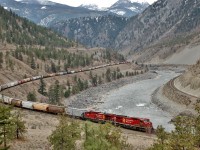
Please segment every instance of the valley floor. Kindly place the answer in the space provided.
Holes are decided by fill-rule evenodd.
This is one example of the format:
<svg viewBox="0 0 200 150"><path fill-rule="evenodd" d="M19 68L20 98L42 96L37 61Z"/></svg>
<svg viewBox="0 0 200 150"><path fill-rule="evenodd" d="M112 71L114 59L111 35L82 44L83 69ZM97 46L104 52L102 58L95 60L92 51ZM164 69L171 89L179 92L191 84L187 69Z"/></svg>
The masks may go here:
<svg viewBox="0 0 200 150"><path fill-rule="evenodd" d="M50 145L47 139L48 137L56 127L58 124L58 116L44 113L37 112L26 110L22 110L23 118L26 122L26 126L28 131L25 135L25 139L18 141L17 140L12 143L11 149L16 150L14 149L27 150L42 150L42 149L46 150L50 149ZM70 107L95 109L98 105L102 103L101 97L110 91L117 89L125 85L143 80L155 78L157 76L156 72L150 72L152 71L137 76L124 78L119 80L104 84L94 88L90 88L85 91L70 98L65 101L68 105L72 106ZM134 146L134 149L141 150L145 149L151 146L156 138L155 135L151 135L144 133L123 129L122 130L124 135L128 137L128 142ZM174 115L175 115L183 110L184 110L184 106L181 106L171 101L162 95L162 87L153 94L153 102L157 104L157 105L165 110L165 109ZM167 107L165 104L171 105ZM173 110L178 110L177 112ZM180 107L180 111L179 110Z"/></svg>
<svg viewBox="0 0 200 150"><path fill-rule="evenodd" d="M21 111L23 115L23 120L26 121L27 132L25 136L24 140L17 140L12 143L11 149L14 150L18 149L23 150L46 150L50 149L50 145L47 139L48 137L56 127L57 126L59 121L58 122L59 117L55 115L26 110L21 110ZM95 88L90 88L82 93L79 94L70 98L72 100L74 100L73 106L79 107L82 108L83 106L82 104L83 100L81 103L79 102L85 98L95 101L91 101L90 106L97 106L97 105L100 100L93 97L96 95L101 96L103 95L110 90L113 90L127 84L134 82L151 78L153 78L157 75L154 73L149 72L144 74L143 74L133 77L129 77L125 78L109 83L104 84L99 86ZM124 129L122 129L122 133L123 135L128 137L128 142L133 145L135 149L142 150L147 148L151 146L156 138L152 133L152 135L140 132ZM80 99L79 97L81 94L85 97ZM85 94L83 95L83 93L87 93Z"/></svg>

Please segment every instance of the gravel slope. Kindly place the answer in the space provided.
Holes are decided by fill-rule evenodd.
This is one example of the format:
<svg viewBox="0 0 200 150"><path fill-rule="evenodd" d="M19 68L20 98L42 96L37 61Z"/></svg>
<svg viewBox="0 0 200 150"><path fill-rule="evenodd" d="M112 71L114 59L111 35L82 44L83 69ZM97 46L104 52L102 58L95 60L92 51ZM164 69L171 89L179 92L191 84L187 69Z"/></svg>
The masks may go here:
<svg viewBox="0 0 200 150"><path fill-rule="evenodd" d="M186 64L190 65L195 64L200 57L200 45L197 46L191 47L189 47L189 46L185 48L185 49L180 52L173 55L163 63L170 64Z"/></svg>

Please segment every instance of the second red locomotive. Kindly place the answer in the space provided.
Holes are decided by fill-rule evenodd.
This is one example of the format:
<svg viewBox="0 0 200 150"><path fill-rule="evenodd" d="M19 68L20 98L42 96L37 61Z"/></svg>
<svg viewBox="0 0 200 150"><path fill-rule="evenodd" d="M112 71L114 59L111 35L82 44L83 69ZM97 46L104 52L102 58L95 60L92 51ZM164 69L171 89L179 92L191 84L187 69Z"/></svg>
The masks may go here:
<svg viewBox="0 0 200 150"><path fill-rule="evenodd" d="M141 118L131 117L119 115L114 114L100 113L102 112L88 111L90 112L85 112L82 114L82 118L87 120L91 120L91 121L104 123L107 122L111 122L113 124L123 127L131 129L139 130L149 132L147 133L152 133L153 131L153 126L149 119L145 118Z"/></svg>

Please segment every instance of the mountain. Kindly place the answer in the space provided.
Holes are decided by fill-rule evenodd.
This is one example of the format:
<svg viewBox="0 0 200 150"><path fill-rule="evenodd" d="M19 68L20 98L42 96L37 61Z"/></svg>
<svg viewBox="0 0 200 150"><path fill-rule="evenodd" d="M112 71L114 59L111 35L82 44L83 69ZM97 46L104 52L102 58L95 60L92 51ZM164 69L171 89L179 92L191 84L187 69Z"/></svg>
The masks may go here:
<svg viewBox="0 0 200 150"><path fill-rule="evenodd" d="M47 46L45 45L54 46L59 46L71 47L74 43L62 37L48 29L44 27L38 26L24 18L22 18L15 14L6 10L2 7L0 5L0 42L5 43L7 43L19 45L36 45Z"/></svg>
<svg viewBox="0 0 200 150"><path fill-rule="evenodd" d="M74 18L63 21L58 21L54 23L52 23L50 27L54 30L67 37L71 39L73 39L77 40L81 43L89 47L93 47L98 46L103 47L110 48L115 39L118 34L125 26L129 19L124 18L129 17L137 14L142 12L149 5L148 3L144 3L132 2L129 0L119 0L109 8L107 8L107 11L110 12L110 15L105 15L101 16L91 17ZM80 7L84 7L97 10L97 6L90 5L84 6L83 5ZM117 16L111 14L115 12ZM121 16L125 16L126 17L121 17Z"/></svg>
<svg viewBox="0 0 200 150"><path fill-rule="evenodd" d="M54 24L52 24L51 28L66 37L71 38L69 39L74 39L85 45L89 47L96 47L100 46L101 47L105 47L109 48L112 44L114 41L119 32L123 29L126 24L128 20L128 19L124 17L120 17L113 15L106 15L108 16L90 17L84 17L75 19L71 19L64 21L60 21Z"/></svg>
<svg viewBox="0 0 200 150"><path fill-rule="evenodd" d="M56 3L45 0L0 0L0 5L1 5L8 10L12 9L11 10L22 17L24 17L36 23L37 24L48 27L51 23L62 20L66 20L72 18L77 18L87 16L101 16L105 14L108 14L108 12L102 11L97 11L91 10L81 7L71 7L69 6Z"/></svg>
<svg viewBox="0 0 200 150"><path fill-rule="evenodd" d="M0 0L0 5L2 5L5 9L10 10L10 9L14 12L22 17L24 17L36 23L37 24L48 27L49 26L53 23L59 21L66 20L74 18L87 17L93 17L109 15L109 14L118 15L126 17L130 17L137 14L138 13L142 12L148 5L149 4L141 4L136 2L132 3L129 0L130 7L127 6L123 0L119 0L119 2L114 4L114 5L109 8L105 9L101 9L94 5L82 5L78 7L72 7L65 5L56 3L46 0Z"/></svg>
<svg viewBox="0 0 200 150"><path fill-rule="evenodd" d="M118 1L111 6L112 7L104 8L98 8L98 6L96 5L81 5L80 7L86 8L92 10L106 11L117 15L120 16L127 17L131 17L137 15L139 13L140 13L146 9L149 5L149 3L145 2L134 1L128 0L118 0Z"/></svg>
<svg viewBox="0 0 200 150"><path fill-rule="evenodd" d="M179 0L159 0L147 8L141 13L129 19L125 19L121 25L120 23L118 28L118 23L114 22L114 18L110 19L107 15L104 19L98 19L98 24L101 24L101 27L95 28L95 24L94 26L92 21L97 22L95 18L88 19L91 20L83 23L83 19L76 20L71 20L66 22L62 24L57 23L54 29L59 27L59 32L70 38L74 38L71 33L78 31L78 39L84 44L90 46L94 46L96 45L113 49L120 50L128 55L133 54L131 55L137 54L137 58L133 58L142 61L149 61L152 59L165 59L173 54L177 52L189 44L197 42L200 26L200 1L194 0L187 1ZM108 31L112 30L112 32L111 31L112 39L107 38L110 36L105 36L106 27L105 22L108 23L109 22L110 27ZM72 26L73 22L75 22L78 24L82 24L81 27L76 25ZM100 31L105 34L96 34L97 31ZM112 29L113 24L117 30L113 31ZM100 39L104 38L103 43ZM125 2L129 3L129 1L123 1ZM117 3L120 4L120 1Z"/></svg>
<svg viewBox="0 0 200 150"><path fill-rule="evenodd" d="M109 8L108 7L108 11L116 14L122 16L127 17L131 17L136 15L140 13L146 9L149 5L146 1L146 3L140 3L136 1L133 1L133 2L130 0L120 0L118 1Z"/></svg>
<svg viewBox="0 0 200 150"><path fill-rule="evenodd" d="M189 44L190 40L195 38L199 34L200 24L200 1L194 0L175 0L177 1L171 0L160 0L151 5L142 13L136 16L131 18L125 27L120 32L112 46L117 49L125 50L128 52L135 52L145 50L145 54L141 54L147 59L151 59L153 55L155 56L162 53L166 55L165 58L169 53L169 55L175 51L181 46Z"/></svg>

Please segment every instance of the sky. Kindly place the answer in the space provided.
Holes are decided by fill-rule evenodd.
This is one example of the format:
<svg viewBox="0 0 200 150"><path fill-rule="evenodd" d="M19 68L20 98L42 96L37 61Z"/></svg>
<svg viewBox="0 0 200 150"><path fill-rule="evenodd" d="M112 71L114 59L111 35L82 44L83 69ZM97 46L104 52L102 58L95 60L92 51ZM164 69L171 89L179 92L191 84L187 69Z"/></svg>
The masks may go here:
<svg viewBox="0 0 200 150"><path fill-rule="evenodd" d="M109 7L113 4L119 0L50 0L50 1L59 3L64 4L71 6L72 6L76 7L81 5L82 4L95 4L99 7ZM157 0L136 0L134 1L142 2L146 1L151 4Z"/></svg>

